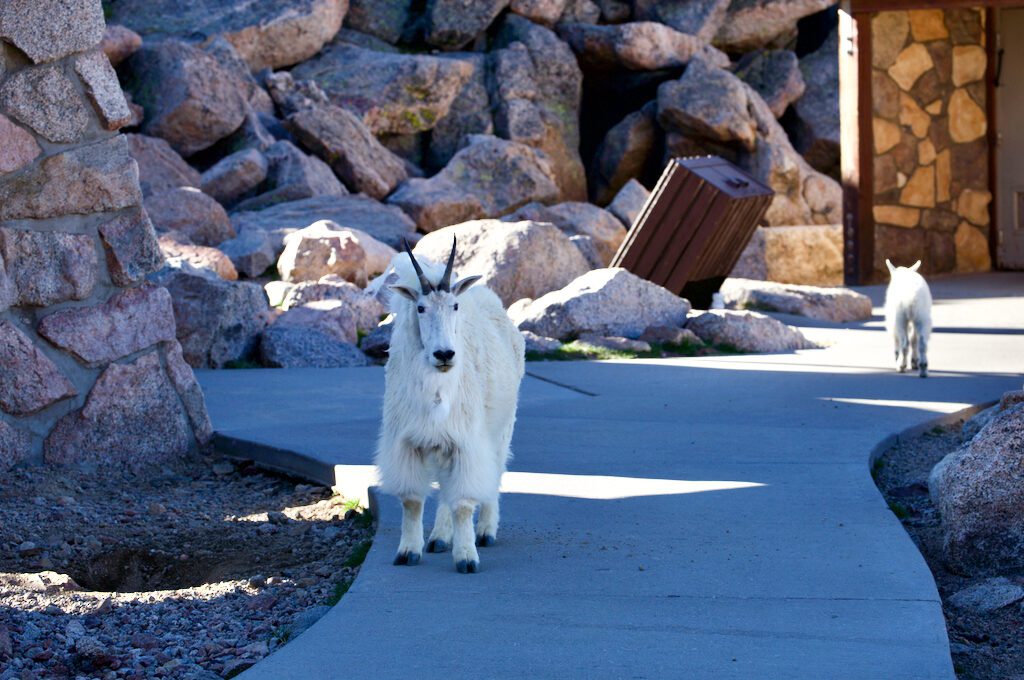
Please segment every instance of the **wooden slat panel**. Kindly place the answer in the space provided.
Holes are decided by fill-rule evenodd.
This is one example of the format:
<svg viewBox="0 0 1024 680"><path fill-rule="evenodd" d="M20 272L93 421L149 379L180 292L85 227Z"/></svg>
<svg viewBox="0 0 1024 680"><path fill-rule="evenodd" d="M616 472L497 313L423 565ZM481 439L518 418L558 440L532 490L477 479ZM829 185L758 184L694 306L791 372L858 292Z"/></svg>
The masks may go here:
<svg viewBox="0 0 1024 680"><path fill-rule="evenodd" d="M915 9L943 9L966 8L1004 8L1024 6L1024 0L848 0L843 3L845 9L851 12L864 12L897 11Z"/></svg>
<svg viewBox="0 0 1024 680"><path fill-rule="evenodd" d="M720 158L707 157L688 159L674 159L669 164L613 260L613 266L622 266L679 294L689 282L701 279L713 286L730 272L774 195L771 190Z"/></svg>

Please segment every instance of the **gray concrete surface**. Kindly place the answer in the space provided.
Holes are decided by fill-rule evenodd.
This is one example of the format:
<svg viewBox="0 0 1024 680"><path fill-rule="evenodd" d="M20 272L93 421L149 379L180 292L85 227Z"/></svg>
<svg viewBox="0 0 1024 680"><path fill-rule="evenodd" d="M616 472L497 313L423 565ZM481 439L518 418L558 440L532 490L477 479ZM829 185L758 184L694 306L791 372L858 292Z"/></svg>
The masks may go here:
<svg viewBox="0 0 1024 680"><path fill-rule="evenodd" d="M936 300L930 379L895 373L881 318L846 326L807 323L806 333L829 347L790 354L603 363L530 363L523 388L498 545L481 550L482 573L457 575L448 554L426 555L418 567L392 567L401 510L394 498L381 498L377 539L352 590L318 624L242 675L245 680L331 677L506 678L953 678L942 609L928 568L870 480L869 457L879 442L899 432L997 398L1003 391L1020 387L1024 361L1024 275L994 274L934 282ZM199 372L221 441L249 442L252 450L289 451L360 480L372 456L382 391L382 369ZM866 290L881 304L880 288Z"/></svg>

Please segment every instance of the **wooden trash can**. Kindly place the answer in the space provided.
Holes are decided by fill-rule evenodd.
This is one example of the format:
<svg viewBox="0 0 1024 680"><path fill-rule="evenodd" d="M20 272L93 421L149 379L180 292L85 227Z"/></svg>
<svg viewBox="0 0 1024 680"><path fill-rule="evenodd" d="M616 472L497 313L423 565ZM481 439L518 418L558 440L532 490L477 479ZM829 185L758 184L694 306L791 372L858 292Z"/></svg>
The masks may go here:
<svg viewBox="0 0 1024 680"><path fill-rule="evenodd" d="M624 268L675 293L687 297L696 308L708 308L713 295L735 265L774 196L774 191L724 159L711 156L695 158L676 158L669 162L657 184L612 261L611 266Z"/></svg>

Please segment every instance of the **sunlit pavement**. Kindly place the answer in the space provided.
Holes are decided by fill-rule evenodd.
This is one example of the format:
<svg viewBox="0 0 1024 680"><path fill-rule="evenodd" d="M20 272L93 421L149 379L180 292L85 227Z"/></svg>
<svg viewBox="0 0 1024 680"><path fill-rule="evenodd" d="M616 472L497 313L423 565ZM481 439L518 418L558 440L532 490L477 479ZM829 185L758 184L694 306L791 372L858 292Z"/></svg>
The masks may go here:
<svg viewBox="0 0 1024 680"><path fill-rule="evenodd" d="M448 554L426 554L417 567L393 567L401 509L393 498L380 498L380 528L362 572L348 594L317 625L241 676L247 680L328 677L506 678L953 678L941 606L927 566L871 482L868 459L878 444L897 433L1020 388L1024 366L1024 275L994 274L934 282L935 322L929 379L892 371L892 351L880 319L841 326L783 317L828 348L789 354L633 362L528 364L514 443L515 461L505 483L498 545L481 550L482 573L457 575ZM355 494L368 483L383 385L382 369L199 372L220 442L227 448L328 481L336 470L340 484ZM865 290L881 305L881 288Z"/></svg>

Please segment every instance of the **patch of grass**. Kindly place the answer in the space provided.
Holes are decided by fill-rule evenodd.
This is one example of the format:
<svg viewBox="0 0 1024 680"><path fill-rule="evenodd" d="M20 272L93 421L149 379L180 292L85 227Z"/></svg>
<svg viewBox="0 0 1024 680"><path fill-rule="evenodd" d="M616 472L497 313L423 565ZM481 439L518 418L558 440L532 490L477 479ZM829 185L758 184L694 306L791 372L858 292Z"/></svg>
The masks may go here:
<svg viewBox="0 0 1024 680"><path fill-rule="evenodd" d="M895 501L888 501L888 507L898 519L903 520L912 516L913 514L910 510L901 504Z"/></svg>
<svg viewBox="0 0 1024 680"><path fill-rule="evenodd" d="M885 461L880 457L873 462L871 469L871 475L873 480L877 481L881 473L885 466Z"/></svg>
<svg viewBox="0 0 1024 680"><path fill-rule="evenodd" d="M347 592L351 586L352 580L348 580L337 583L332 593L325 602L329 606L336 606L340 600Z"/></svg>
<svg viewBox="0 0 1024 680"><path fill-rule="evenodd" d="M240 360L233 360L225 363L223 367L225 369L241 369L262 368L262 365L254 361L246 359Z"/></svg>
<svg viewBox="0 0 1024 680"><path fill-rule="evenodd" d="M343 564L344 567L353 568L360 566L364 561L372 545L372 541L366 540L357 545L353 550L351 554L345 561Z"/></svg>
<svg viewBox="0 0 1024 680"><path fill-rule="evenodd" d="M741 350L726 344L710 346L696 345L688 342L680 345L672 344L652 343L649 351L642 352L625 350L615 350L594 346L578 341L573 341L563 345L560 349L550 352L527 351L526 361L567 361L590 360L624 360L673 357L688 357L721 354L743 354Z"/></svg>

